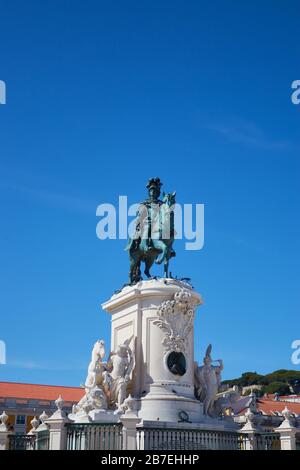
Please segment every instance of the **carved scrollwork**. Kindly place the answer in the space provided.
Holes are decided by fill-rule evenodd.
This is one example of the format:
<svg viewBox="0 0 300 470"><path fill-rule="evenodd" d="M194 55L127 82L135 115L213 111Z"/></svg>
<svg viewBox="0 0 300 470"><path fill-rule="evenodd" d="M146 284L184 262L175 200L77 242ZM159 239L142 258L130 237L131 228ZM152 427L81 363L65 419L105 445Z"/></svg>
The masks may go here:
<svg viewBox="0 0 300 470"><path fill-rule="evenodd" d="M186 346L186 339L193 327L195 302L191 293L183 289L175 293L173 299L165 301L159 306L158 313L158 319L154 320L153 324L159 327L164 333L164 337L162 343L166 351L185 352Z"/></svg>

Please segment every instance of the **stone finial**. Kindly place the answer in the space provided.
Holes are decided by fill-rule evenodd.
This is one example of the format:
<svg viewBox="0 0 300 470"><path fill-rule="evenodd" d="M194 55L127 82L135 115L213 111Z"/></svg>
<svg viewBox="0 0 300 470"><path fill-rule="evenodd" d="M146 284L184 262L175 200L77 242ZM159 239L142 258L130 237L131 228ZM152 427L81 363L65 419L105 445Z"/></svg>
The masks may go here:
<svg viewBox="0 0 300 470"><path fill-rule="evenodd" d="M36 429L38 427L39 423L39 421L35 415L34 417L31 421L30 423L33 429Z"/></svg>
<svg viewBox="0 0 300 470"><path fill-rule="evenodd" d="M283 411L282 410L282 415L286 420L290 420L293 416L288 407L286 405Z"/></svg>
<svg viewBox="0 0 300 470"><path fill-rule="evenodd" d="M39 425L39 421L35 415L34 418L31 420L30 425L31 423L31 428L28 434L34 434Z"/></svg>
<svg viewBox="0 0 300 470"><path fill-rule="evenodd" d="M6 425L7 419L8 421L8 416L4 410L0 416L0 420L1 422L0 427L0 431L7 431L8 429Z"/></svg>
<svg viewBox="0 0 300 470"><path fill-rule="evenodd" d="M257 424L257 416L256 414L252 412L250 408L248 408L246 413L245 414L246 422L241 431L242 432L250 433L251 432L253 433L258 431Z"/></svg>
<svg viewBox="0 0 300 470"><path fill-rule="evenodd" d="M294 416L288 408L286 405L281 414L282 414L283 418L284 416L284 421L282 422L281 427L294 427Z"/></svg>
<svg viewBox="0 0 300 470"><path fill-rule="evenodd" d="M51 416L50 418L47 418L47 423L45 424L49 424L49 421L57 420L66 420L67 418L66 412L63 409L63 407L65 403L64 399L63 399L60 394L59 397L55 400L56 410Z"/></svg>
<svg viewBox="0 0 300 470"><path fill-rule="evenodd" d="M44 410L43 412L39 417L39 418L43 425L45 422L48 418L48 416Z"/></svg>
<svg viewBox="0 0 300 470"><path fill-rule="evenodd" d="M250 423L254 423L255 417L255 416L253 412L249 407L247 411L245 414L246 421Z"/></svg>
<svg viewBox="0 0 300 470"><path fill-rule="evenodd" d="M248 406L249 406L250 411L255 414L257 414L258 413L257 400L256 394L252 391L251 390L251 394L249 396L250 401Z"/></svg>
<svg viewBox="0 0 300 470"><path fill-rule="evenodd" d="M63 398L62 398L60 394L59 397L55 400L55 404L57 408L57 410L62 411L64 404L65 403Z"/></svg>
<svg viewBox="0 0 300 470"><path fill-rule="evenodd" d="M46 420L48 420L48 416L44 410L43 412L39 417L39 421L40 419L41 423L36 430L36 432L47 430L48 430L48 426L47 425Z"/></svg>

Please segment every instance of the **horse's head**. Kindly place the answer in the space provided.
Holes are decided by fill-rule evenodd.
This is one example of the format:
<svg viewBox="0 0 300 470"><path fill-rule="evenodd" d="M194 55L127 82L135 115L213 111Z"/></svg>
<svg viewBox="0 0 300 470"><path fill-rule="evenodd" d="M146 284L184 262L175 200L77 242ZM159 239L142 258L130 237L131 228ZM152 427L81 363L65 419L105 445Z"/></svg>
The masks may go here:
<svg viewBox="0 0 300 470"><path fill-rule="evenodd" d="M93 347L92 356L96 355L102 359L105 355L105 344L104 340L97 340Z"/></svg>
<svg viewBox="0 0 300 470"><path fill-rule="evenodd" d="M170 207L174 206L176 201L175 200L176 192L172 192L174 193L163 194L163 203Z"/></svg>

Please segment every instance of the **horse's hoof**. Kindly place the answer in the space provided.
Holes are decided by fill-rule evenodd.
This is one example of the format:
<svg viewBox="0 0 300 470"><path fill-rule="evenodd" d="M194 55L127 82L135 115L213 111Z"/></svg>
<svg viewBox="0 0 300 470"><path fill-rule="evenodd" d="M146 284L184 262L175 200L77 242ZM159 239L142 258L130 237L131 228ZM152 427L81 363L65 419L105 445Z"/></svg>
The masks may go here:
<svg viewBox="0 0 300 470"><path fill-rule="evenodd" d="M162 262L162 260L158 260L154 262L157 264L160 265Z"/></svg>

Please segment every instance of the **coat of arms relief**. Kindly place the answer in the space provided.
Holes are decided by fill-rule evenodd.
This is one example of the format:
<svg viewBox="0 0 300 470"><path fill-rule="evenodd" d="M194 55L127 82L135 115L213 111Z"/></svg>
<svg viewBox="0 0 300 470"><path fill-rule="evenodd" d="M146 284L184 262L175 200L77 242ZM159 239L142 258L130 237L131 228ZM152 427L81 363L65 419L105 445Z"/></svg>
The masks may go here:
<svg viewBox="0 0 300 470"><path fill-rule="evenodd" d="M183 289L175 293L173 299L165 301L159 306L158 313L158 319L154 320L153 324L159 327L164 332L163 345L166 352L171 351L184 353L186 351L187 343L187 338L193 327L193 324L195 312L195 308L197 304L191 293Z"/></svg>

